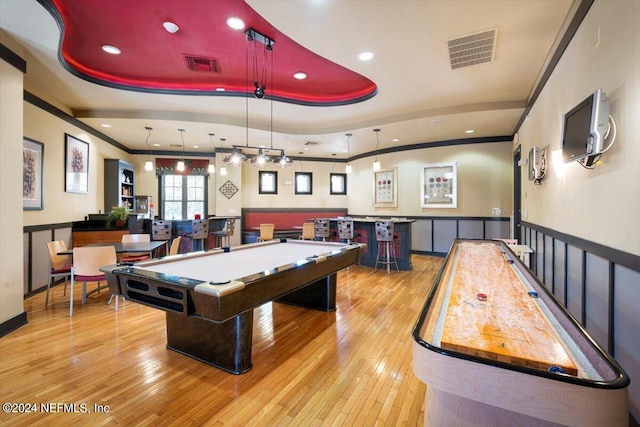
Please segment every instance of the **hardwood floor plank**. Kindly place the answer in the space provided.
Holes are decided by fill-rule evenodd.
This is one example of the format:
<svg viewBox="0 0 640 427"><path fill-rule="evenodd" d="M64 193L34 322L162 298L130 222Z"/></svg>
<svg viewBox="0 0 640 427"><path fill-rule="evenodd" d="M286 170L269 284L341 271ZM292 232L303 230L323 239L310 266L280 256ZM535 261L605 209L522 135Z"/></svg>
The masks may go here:
<svg viewBox="0 0 640 427"><path fill-rule="evenodd" d="M118 311L106 304L108 292L93 294L84 306L77 291L73 318L68 317L68 295L63 297L61 284L52 288L49 307L44 308L44 292L24 301L29 323L0 339L0 394L5 402L36 403L38 412L20 414L0 413L0 424L11 426L55 425L250 426L417 426L423 424L425 387L412 373L412 344L411 331L442 262L440 258L413 255L413 271L390 274L357 265L338 273L337 311L331 314L277 303L265 304L254 311L253 368L244 375L232 375L167 349L165 314L159 310L120 300Z"/></svg>

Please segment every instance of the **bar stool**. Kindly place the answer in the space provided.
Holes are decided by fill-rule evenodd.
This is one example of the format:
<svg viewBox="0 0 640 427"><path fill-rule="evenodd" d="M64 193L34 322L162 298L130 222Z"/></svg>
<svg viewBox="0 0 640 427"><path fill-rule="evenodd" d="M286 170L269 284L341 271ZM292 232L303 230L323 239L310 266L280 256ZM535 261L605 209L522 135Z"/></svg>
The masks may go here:
<svg viewBox="0 0 640 427"><path fill-rule="evenodd" d="M376 238L378 246L376 263L374 269L376 272L378 264L387 265L387 274L390 275L390 270L391 264L395 264L397 271L399 271L395 249L395 239L398 239L394 234L394 225L393 221L376 221L375 224Z"/></svg>
<svg viewBox="0 0 640 427"><path fill-rule="evenodd" d="M330 237L330 227L328 219L314 219L314 234L316 238L321 238L323 242Z"/></svg>
<svg viewBox="0 0 640 427"><path fill-rule="evenodd" d="M227 218L222 229L211 233L216 239L216 246L219 247L230 247L230 236L234 235L235 225L235 218ZM220 245L217 244L220 243Z"/></svg>
<svg viewBox="0 0 640 427"><path fill-rule="evenodd" d="M356 238L361 235L354 233L353 227L354 221L350 218L340 218L337 220L338 238L346 241L347 244L351 243L351 240Z"/></svg>
<svg viewBox="0 0 640 427"><path fill-rule="evenodd" d="M194 241L200 241L202 250L206 248L205 242L208 238L209 232L209 220L205 219L193 219L192 222L192 230L189 237L191 237L191 251L195 250L194 249Z"/></svg>
<svg viewBox="0 0 640 427"><path fill-rule="evenodd" d="M165 253L168 253L169 249L169 242L171 239L172 230L172 226L171 221L163 220L153 220L151 223L151 236L152 240L157 241L163 240L167 242L165 245Z"/></svg>

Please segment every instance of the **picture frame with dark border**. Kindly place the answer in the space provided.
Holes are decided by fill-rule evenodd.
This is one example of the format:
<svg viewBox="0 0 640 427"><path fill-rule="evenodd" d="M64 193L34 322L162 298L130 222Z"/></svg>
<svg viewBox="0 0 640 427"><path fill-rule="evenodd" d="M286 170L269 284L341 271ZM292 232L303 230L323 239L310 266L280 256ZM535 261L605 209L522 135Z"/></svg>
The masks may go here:
<svg viewBox="0 0 640 427"><path fill-rule="evenodd" d="M43 177L44 167L44 144L34 140L25 137L23 140L23 210L44 210L43 197L43 185L44 181Z"/></svg>
<svg viewBox="0 0 640 427"><path fill-rule="evenodd" d="M347 195L347 173L330 173L330 195Z"/></svg>
<svg viewBox="0 0 640 427"><path fill-rule="evenodd" d="M88 194L89 176L89 143L83 141L68 134L65 134L65 192L71 193Z"/></svg>
<svg viewBox="0 0 640 427"><path fill-rule="evenodd" d="M312 172L296 172L294 177L295 181L295 195L311 195L313 192Z"/></svg>
<svg viewBox="0 0 640 427"><path fill-rule="evenodd" d="M259 194L277 194L278 190L277 171L258 171L259 175Z"/></svg>

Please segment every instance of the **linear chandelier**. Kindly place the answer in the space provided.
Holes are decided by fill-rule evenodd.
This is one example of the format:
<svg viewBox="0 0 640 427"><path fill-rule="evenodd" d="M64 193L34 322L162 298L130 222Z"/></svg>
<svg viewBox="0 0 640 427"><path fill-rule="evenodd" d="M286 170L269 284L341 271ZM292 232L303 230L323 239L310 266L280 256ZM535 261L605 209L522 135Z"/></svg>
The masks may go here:
<svg viewBox="0 0 640 427"><path fill-rule="evenodd" d="M249 44L253 46L252 69L253 85L254 89L253 94L258 99L263 99L267 93L267 84L266 86L268 56L270 56L271 63L270 78L270 90L273 90L273 48L275 41L251 28L245 31L247 41L246 46L246 92L245 96L246 130L246 145L242 146L243 149L253 149L258 151L258 155L247 155L236 145L232 145L232 153L226 156L223 160L225 164L229 164L234 166L238 166L248 162L258 167L263 167L270 163L284 168L294 163L290 158L285 155L284 149L276 148L273 147L273 96L270 96L271 107L270 116L270 130L271 148L252 146L249 145L249 114L248 109L249 87ZM259 72L256 42L261 42L264 46L262 67L261 72ZM279 152L279 154L272 158L266 154L271 151Z"/></svg>

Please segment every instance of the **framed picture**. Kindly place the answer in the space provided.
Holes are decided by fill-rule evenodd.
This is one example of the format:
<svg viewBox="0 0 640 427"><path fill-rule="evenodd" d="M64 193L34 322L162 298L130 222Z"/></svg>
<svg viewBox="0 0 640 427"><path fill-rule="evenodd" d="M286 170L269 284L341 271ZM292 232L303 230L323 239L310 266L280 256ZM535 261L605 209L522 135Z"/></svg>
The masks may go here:
<svg viewBox="0 0 640 427"><path fill-rule="evenodd" d="M88 194L89 168L89 144L65 133L65 191L71 193L81 193Z"/></svg>
<svg viewBox="0 0 640 427"><path fill-rule="evenodd" d="M44 148L44 144L24 137L23 142L23 210L43 210L43 165L44 159L43 154Z"/></svg>
<svg viewBox="0 0 640 427"><path fill-rule="evenodd" d="M374 178L374 207L397 207L397 168L384 170L375 171L373 176Z"/></svg>
<svg viewBox="0 0 640 427"><path fill-rule="evenodd" d="M347 174L343 173L330 173L330 195L347 195L346 188L346 184Z"/></svg>
<svg viewBox="0 0 640 427"><path fill-rule="evenodd" d="M308 172L295 172L295 194L303 194L312 195L312 173Z"/></svg>
<svg viewBox="0 0 640 427"><path fill-rule="evenodd" d="M426 208L457 208L457 166L455 162L453 163L448 163L424 165L422 171L420 180L421 190L421 207Z"/></svg>
<svg viewBox="0 0 640 427"><path fill-rule="evenodd" d="M277 194L277 171L258 171L259 175L259 194Z"/></svg>

